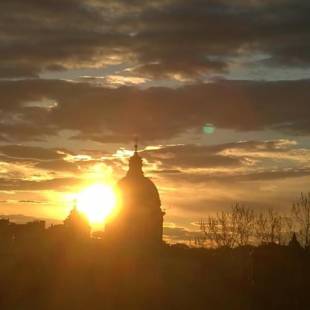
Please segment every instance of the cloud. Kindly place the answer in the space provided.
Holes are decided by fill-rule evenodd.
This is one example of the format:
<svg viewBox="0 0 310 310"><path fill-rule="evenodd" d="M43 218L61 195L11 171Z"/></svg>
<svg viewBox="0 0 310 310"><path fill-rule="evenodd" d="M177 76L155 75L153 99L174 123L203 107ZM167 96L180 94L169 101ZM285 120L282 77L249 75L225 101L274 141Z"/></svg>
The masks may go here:
<svg viewBox="0 0 310 310"><path fill-rule="evenodd" d="M162 189L183 185L198 187L203 185L212 186L216 184L226 185L275 181L306 177L310 175L309 159L310 155L309 150L302 148L293 140L280 139L267 141L249 141L210 145L189 144L160 146L147 148L140 153L144 159L146 175L152 176ZM74 187L78 187L84 181L96 178L109 168L115 180L125 173L127 163L123 156L110 153L90 150L90 156L87 151L78 154L66 149L35 147L10 144L0 146L1 157L0 168L1 179L0 190L10 191L33 190L67 190Z"/></svg>
<svg viewBox="0 0 310 310"><path fill-rule="evenodd" d="M61 160L56 160L40 162L35 163L35 167L39 169L42 169L56 172L60 172L81 173L81 171L79 168L79 164L66 161L67 160L63 160L59 159Z"/></svg>
<svg viewBox="0 0 310 310"><path fill-rule="evenodd" d="M183 227L170 227L165 226L164 225L163 230L164 239L170 242L174 243L179 242L183 242L187 243L191 241L193 241L200 236L201 238L201 233L198 231L192 231L187 229Z"/></svg>
<svg viewBox="0 0 310 310"><path fill-rule="evenodd" d="M44 70L51 70L60 69L74 64L76 60L81 60L86 59L90 62L95 54L94 48L97 46L89 42L98 41L100 36L96 35L96 30L102 20L99 13L84 1L68 0L62 1L48 0L43 2L31 1L24 2L19 0L7 1L6 0L1 3L1 36L6 39L2 41L0 56L7 59L1 63L4 70L1 70L2 76L7 77L34 77Z"/></svg>
<svg viewBox="0 0 310 310"><path fill-rule="evenodd" d="M18 145L9 144L5 145L0 145L0 165L7 164L6 166L9 171L14 171L13 165L17 167L14 169L23 169L25 176L23 176L28 178L27 172L30 173L36 172L38 176L43 173L39 170L47 170L52 173L61 172L80 173L79 165L79 161L74 163L67 160L66 161L66 157L73 154L73 153L66 149L60 148L48 148L32 146Z"/></svg>
<svg viewBox="0 0 310 310"><path fill-rule="evenodd" d="M142 151L141 154L146 160L149 165L154 165L158 168L151 171L165 175L170 173L170 178L176 179L175 182L187 179L193 182L208 182L212 181L231 182L238 182L255 180L274 179L303 176L309 175L310 167L308 164L310 155L309 151L298 146L294 140L280 140L269 141L250 141L229 143L213 145L196 145L192 144L164 146L157 148Z"/></svg>
<svg viewBox="0 0 310 310"><path fill-rule="evenodd" d="M276 169L273 171L255 171L228 173L217 174L203 173L184 173L176 176L170 175L165 176L165 178L170 179L170 182L178 183L197 184L212 184L219 183L223 184L227 186L234 184L238 184L248 182L263 181L276 181L288 179L292 178L309 177L310 175L310 169L306 168L306 169L299 168L293 169L286 168L282 169Z"/></svg>
<svg viewBox="0 0 310 310"><path fill-rule="evenodd" d="M49 160L53 160L60 159L64 157L64 150L60 150L40 147L31 146L15 145L3 145L1 146L0 147L0 153L9 157L17 159L30 159Z"/></svg>
<svg viewBox="0 0 310 310"><path fill-rule="evenodd" d="M63 191L70 190L75 187L79 186L81 184L81 180L77 178L71 177L66 177L64 178L58 178L46 180L34 181L20 179L4 178L0 178L0 191L40 191L44 190L57 191Z"/></svg>
<svg viewBox="0 0 310 310"><path fill-rule="evenodd" d="M308 108L310 80L269 82L233 81L218 81L213 83L189 85L175 89L160 87L156 87L145 89L138 89L134 87L122 87L115 89L93 86L86 83L72 83L63 81L47 80L24 80L22 81L0 82L0 88L2 99L0 105L0 112L2 116L0 127L3 137L8 140L46 140L48 136L57 135L64 130L70 130L76 133L75 138L87 139L104 142L129 142L137 135L148 141L172 138L185 133L191 130L200 134L205 123L211 123L217 128L245 131L270 129L297 134L308 134L310 130L310 117ZM25 105L25 102L45 100L47 98L58 103L52 109L46 109L45 107Z"/></svg>
<svg viewBox="0 0 310 310"><path fill-rule="evenodd" d="M102 86L116 88L122 86L129 86L140 85L145 83L149 80L148 79L141 77L132 76L114 75L109 75L104 77L84 76L80 77L80 80L83 81L90 82L98 86Z"/></svg>
<svg viewBox="0 0 310 310"><path fill-rule="evenodd" d="M151 162L161 162L165 169L170 172L178 171L177 168L206 168L229 167L237 167L242 164L242 160L233 157L220 155L219 152L214 151L214 147L203 145L192 145L190 144L186 145L179 145L163 147L156 150L144 151L141 155Z"/></svg>
<svg viewBox="0 0 310 310"><path fill-rule="evenodd" d="M228 69L232 59L242 55L268 55L268 63L277 66L301 66L310 65L309 48L310 24L308 16L309 4L307 0L233 1L174 0L156 1L123 1L65 0L61 1L51 0L42 1L4 0L1 2L0 25L2 41L0 51L0 71L2 77L34 77L47 70L61 70L78 66L100 67L118 63L133 64L132 70L145 76L160 77L182 76L195 78L209 72L222 72Z"/></svg>

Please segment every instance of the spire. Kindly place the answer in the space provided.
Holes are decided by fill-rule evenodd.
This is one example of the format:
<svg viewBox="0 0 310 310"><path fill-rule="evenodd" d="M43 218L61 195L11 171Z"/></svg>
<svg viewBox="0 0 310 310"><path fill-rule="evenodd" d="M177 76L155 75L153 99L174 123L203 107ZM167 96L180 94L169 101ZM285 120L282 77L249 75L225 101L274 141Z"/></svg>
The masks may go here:
<svg viewBox="0 0 310 310"><path fill-rule="evenodd" d="M297 249L301 249L302 248L298 240L295 232L294 232L290 241L288 245L291 248L295 250Z"/></svg>
<svg viewBox="0 0 310 310"><path fill-rule="evenodd" d="M142 165L142 158L139 156L138 151L138 142L136 137L135 139L134 150L134 154L129 160L129 169L127 175L134 176L143 176Z"/></svg>
<svg viewBox="0 0 310 310"><path fill-rule="evenodd" d="M138 151L138 139L139 138L135 137L134 142L135 142L134 147L134 152L137 153Z"/></svg>

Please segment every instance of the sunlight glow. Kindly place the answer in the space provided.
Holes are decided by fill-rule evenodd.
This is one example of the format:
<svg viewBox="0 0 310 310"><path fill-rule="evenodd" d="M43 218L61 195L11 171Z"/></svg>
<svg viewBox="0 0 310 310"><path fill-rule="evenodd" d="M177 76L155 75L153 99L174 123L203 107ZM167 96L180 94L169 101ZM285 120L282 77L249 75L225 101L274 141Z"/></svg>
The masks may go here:
<svg viewBox="0 0 310 310"><path fill-rule="evenodd" d="M112 187L108 185L104 184L95 184L88 187L82 191L77 195L77 206L78 210L86 215L89 221L92 225L104 224L105 220L112 214L115 208L116 204L116 195Z"/></svg>

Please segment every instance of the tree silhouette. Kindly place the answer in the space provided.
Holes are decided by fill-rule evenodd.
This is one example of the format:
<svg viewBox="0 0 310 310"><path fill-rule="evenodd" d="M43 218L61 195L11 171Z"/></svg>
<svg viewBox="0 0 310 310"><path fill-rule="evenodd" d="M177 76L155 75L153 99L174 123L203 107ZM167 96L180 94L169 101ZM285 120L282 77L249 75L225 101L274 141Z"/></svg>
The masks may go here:
<svg viewBox="0 0 310 310"><path fill-rule="evenodd" d="M298 226L298 231L302 241L303 241L303 246L305 247L309 247L310 245L310 193L306 194L301 193L301 195L299 199L300 200L293 204L292 209L292 215L293 219L297 222Z"/></svg>
<svg viewBox="0 0 310 310"><path fill-rule="evenodd" d="M232 208L232 214L233 222L235 225L235 239L237 245L240 246L244 246L249 244L251 236L253 236L253 231L255 222L254 221L255 218L254 211L249 208L248 208L237 203Z"/></svg>
<svg viewBox="0 0 310 310"><path fill-rule="evenodd" d="M207 221L201 221L200 226L201 229L204 234L206 239L212 244L213 244L217 247L234 247L236 240L236 231L235 218L231 212L221 211L223 212L219 212L214 216L209 216Z"/></svg>

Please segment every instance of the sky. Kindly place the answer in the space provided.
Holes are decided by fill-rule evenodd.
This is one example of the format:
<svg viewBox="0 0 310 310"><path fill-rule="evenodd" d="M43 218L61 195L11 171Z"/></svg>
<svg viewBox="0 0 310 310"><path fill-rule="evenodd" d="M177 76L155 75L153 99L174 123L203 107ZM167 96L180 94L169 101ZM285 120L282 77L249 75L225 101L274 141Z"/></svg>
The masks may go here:
<svg viewBox="0 0 310 310"><path fill-rule="evenodd" d="M228 209L237 202L256 210L274 209L285 213L302 192L309 192L310 170L310 18L310 4L308 0L153 0L147 1L129 0L0 0L0 215L12 215L16 218L39 218L62 220L72 208L72 194L80 191L89 185L100 182L112 184L126 174L128 158L132 153L134 139L138 136L140 153L144 160L144 171L157 185L165 212L165 231L172 239L189 238L197 228L197 222L212 213Z"/></svg>

